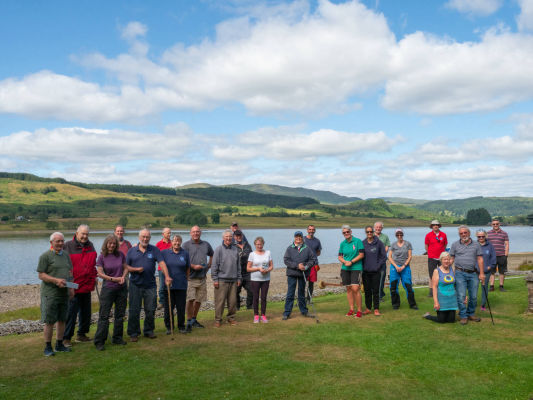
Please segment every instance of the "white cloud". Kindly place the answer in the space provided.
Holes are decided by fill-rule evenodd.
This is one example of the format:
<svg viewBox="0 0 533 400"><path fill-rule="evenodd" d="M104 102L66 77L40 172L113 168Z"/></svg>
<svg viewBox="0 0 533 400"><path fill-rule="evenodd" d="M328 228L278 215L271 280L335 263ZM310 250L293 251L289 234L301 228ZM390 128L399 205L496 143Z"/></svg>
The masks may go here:
<svg viewBox="0 0 533 400"><path fill-rule="evenodd" d="M406 36L393 53L392 64L393 76L386 82L386 92L382 102L385 107L392 110L416 112L426 114L456 114L495 110L517 102L533 98L533 37L529 35L511 33L506 31L491 30L484 35L479 43L471 42L460 43L450 40L445 40L419 32Z"/></svg>
<svg viewBox="0 0 533 400"><path fill-rule="evenodd" d="M148 30L147 26L137 21L133 21L128 23L125 27L121 29L121 37L127 40L133 40L139 37L144 37Z"/></svg>
<svg viewBox="0 0 533 400"><path fill-rule="evenodd" d="M76 127L58 128L50 130L46 129L39 129L33 132L24 131L11 134L0 138L0 155L7 157L17 157L28 159L65 163L72 162L90 162L103 158L106 163L113 162L122 162L132 160L142 160L175 158L185 153L191 142L191 133L188 127L184 125L169 126L163 133L146 133L120 130L90 129Z"/></svg>
<svg viewBox="0 0 533 400"><path fill-rule="evenodd" d="M524 31L533 31L533 0L518 0L521 9L521 13L517 16L517 23L519 30Z"/></svg>
<svg viewBox="0 0 533 400"><path fill-rule="evenodd" d="M496 12L502 5L502 0L449 0L446 4L447 7L454 9L461 13L478 16L487 16L492 14Z"/></svg>
<svg viewBox="0 0 533 400"><path fill-rule="evenodd" d="M319 157L353 156L366 152L387 152L402 138L390 138L384 132L364 133L356 133L344 132L328 129L323 129L309 133L301 133L290 127L282 128L264 128L256 131L243 134L230 144L226 145L222 144L213 147L213 154L216 158L225 159L239 159L243 160L256 158L286 160L298 158L309 159Z"/></svg>

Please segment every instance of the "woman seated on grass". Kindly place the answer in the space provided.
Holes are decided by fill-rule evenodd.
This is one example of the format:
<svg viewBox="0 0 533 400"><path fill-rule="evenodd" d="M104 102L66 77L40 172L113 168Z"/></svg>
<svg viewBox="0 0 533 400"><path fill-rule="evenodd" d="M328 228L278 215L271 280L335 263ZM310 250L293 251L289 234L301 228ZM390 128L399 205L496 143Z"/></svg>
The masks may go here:
<svg viewBox="0 0 533 400"><path fill-rule="evenodd" d="M273 263L270 251L263 249L264 245L264 239L261 237L257 237L254 242L255 250L249 256L247 266L247 271L251 273L251 286L253 297L254 323L262 322L267 324L268 320L266 317L266 303L270 280L270 272L273 268ZM261 299L261 317L260 319L258 310L259 296Z"/></svg>
<svg viewBox="0 0 533 400"><path fill-rule="evenodd" d="M99 318L97 327L97 331L94 338L94 344L98 350L104 350L104 344L107 339L109 326L109 317L112 306L115 305L114 316L114 325L112 341L113 344L125 345L127 343L123 339L123 320L126 310L128 290L125 278L128 272L123 253L119 251L119 245L117 237L112 234L107 236L102 245L101 253L96 262L98 276L104 280L101 293L99 297L100 303Z"/></svg>
<svg viewBox="0 0 533 400"><path fill-rule="evenodd" d="M407 294L407 298L410 308L413 309L418 310L412 285L410 262L412 258L412 247L411 243L403 239L404 232L401 228L397 228L395 234L397 241L392 244L389 251L390 273L390 288L392 305L393 309L400 309L399 281L401 280L403 286Z"/></svg>
<svg viewBox="0 0 533 400"><path fill-rule="evenodd" d="M452 262L451 258L448 252L442 252L440 256L441 266L435 269L432 278L431 285L433 292L434 308L437 312L437 316L432 316L428 311L423 317L432 321L443 323L452 323L456 321L456 312L458 309L456 292L455 287L455 277L453 269L451 268Z"/></svg>

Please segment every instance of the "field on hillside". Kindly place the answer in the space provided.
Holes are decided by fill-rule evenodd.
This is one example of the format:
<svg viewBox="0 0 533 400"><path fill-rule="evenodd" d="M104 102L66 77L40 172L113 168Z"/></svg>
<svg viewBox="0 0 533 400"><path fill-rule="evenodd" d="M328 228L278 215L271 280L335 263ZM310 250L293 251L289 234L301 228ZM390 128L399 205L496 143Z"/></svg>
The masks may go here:
<svg viewBox="0 0 533 400"><path fill-rule="evenodd" d="M0 397L4 399L42 399L75 397L79 399L185 398L200 399L214 398L241 399L347 399L360 398L383 399L527 399L533 397L533 316L524 314L527 304L527 291L522 278L507 281L508 292L490 295L496 324L491 326L488 312L479 313L483 321L479 323L439 325L420 317L426 311L431 311L432 304L424 295L427 289L416 290L420 311L409 310L405 304L395 312L388 303L381 307L382 317L367 316L359 320L343 316L347 309L345 295L328 295L315 300L320 322L299 316L296 309L288 321L281 321L282 303L270 303L268 309L270 324L253 324L251 311L242 311L237 314L238 325L233 327L226 324L217 329L212 327L213 312L203 312L199 319L208 326L189 335L175 334L175 341L165 335L161 319L157 321L156 340L145 339L123 346L106 345L106 351L98 352L91 343L75 344L72 353L60 354L48 359L42 356L43 344L40 334L0 337L0 355L2 362L0 373Z"/></svg>

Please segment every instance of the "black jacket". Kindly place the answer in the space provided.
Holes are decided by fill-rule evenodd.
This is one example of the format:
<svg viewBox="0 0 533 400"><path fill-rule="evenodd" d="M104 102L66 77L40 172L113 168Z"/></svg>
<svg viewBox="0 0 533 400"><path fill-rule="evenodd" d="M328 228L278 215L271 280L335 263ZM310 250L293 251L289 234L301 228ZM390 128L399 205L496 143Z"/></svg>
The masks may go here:
<svg viewBox="0 0 533 400"><path fill-rule="evenodd" d="M250 274L247 270L247 265L249 256L252 251L252 249L250 245L247 241L243 241L244 245L242 249L236 244L235 245L239 253L239 257L240 261L242 278L244 280L249 280L250 278Z"/></svg>
<svg viewBox="0 0 533 400"><path fill-rule="evenodd" d="M363 270L367 272L378 272L385 261L387 256L385 251L385 247L379 238L375 237L371 243L368 242L368 238L363 240L364 252L365 255L363 259Z"/></svg>
<svg viewBox="0 0 533 400"><path fill-rule="evenodd" d="M300 251L293 243L287 249L284 256L284 262L287 267L286 271L286 275L296 277L302 277L302 271L298 269L298 264L303 263L306 269L305 272L306 280L309 275L311 267L317 264L317 259L312 250L304 244L300 247Z"/></svg>

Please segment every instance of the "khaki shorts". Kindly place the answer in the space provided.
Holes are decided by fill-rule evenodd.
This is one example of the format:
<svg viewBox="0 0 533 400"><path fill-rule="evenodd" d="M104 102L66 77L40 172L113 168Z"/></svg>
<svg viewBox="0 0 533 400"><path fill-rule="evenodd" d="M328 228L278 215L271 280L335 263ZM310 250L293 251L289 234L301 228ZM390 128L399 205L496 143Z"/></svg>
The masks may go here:
<svg viewBox="0 0 533 400"><path fill-rule="evenodd" d="M67 320L68 297L53 297L41 296L41 322L48 324L53 324L59 321L63 322Z"/></svg>
<svg viewBox="0 0 533 400"><path fill-rule="evenodd" d="M187 296L187 301L193 300L197 302L202 303L207 300L207 290L206 277L201 279L191 279L188 281Z"/></svg>

